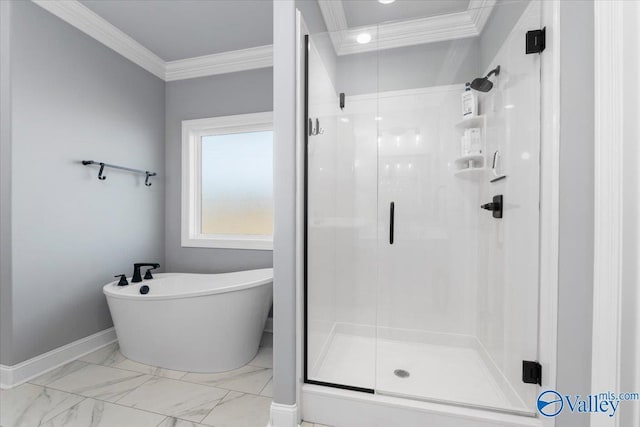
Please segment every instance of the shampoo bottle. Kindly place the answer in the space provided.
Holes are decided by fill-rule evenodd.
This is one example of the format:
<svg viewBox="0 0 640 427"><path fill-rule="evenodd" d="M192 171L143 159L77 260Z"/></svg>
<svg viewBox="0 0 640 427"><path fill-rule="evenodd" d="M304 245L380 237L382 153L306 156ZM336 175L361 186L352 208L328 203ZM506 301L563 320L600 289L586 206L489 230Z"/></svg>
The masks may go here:
<svg viewBox="0 0 640 427"><path fill-rule="evenodd" d="M471 90L470 83L465 83L465 89L462 95L462 113L463 119L468 119L477 116L478 102L477 97Z"/></svg>

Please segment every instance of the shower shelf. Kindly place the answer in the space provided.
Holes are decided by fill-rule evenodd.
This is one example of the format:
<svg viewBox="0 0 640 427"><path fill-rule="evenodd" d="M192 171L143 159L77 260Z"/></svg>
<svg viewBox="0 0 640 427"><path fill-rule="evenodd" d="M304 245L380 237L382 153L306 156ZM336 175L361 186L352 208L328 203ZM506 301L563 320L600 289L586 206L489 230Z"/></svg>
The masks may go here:
<svg viewBox="0 0 640 427"><path fill-rule="evenodd" d="M486 117L485 115L479 115L468 119L464 119L459 122L455 124L455 127L459 129L464 129L476 127L484 127L484 121Z"/></svg>
<svg viewBox="0 0 640 427"><path fill-rule="evenodd" d="M462 120L453 126L462 134L466 129L475 128L481 128L481 149L482 153L478 154L460 156L454 159L453 164L455 169L453 174L457 177L470 180L479 181L483 179L487 170L486 158L484 153L486 145L485 136L486 138L486 115L479 115L474 117ZM471 167L468 166L471 162Z"/></svg>
<svg viewBox="0 0 640 427"><path fill-rule="evenodd" d="M454 160L455 164L456 165L458 169L466 169L469 161L478 162L482 164L484 163L484 155L482 154L479 154L475 155L468 155L459 157Z"/></svg>
<svg viewBox="0 0 640 427"><path fill-rule="evenodd" d="M472 180L480 180L484 178L488 169L483 167L479 167L477 168L471 168L459 169L454 172L454 176L465 179Z"/></svg>

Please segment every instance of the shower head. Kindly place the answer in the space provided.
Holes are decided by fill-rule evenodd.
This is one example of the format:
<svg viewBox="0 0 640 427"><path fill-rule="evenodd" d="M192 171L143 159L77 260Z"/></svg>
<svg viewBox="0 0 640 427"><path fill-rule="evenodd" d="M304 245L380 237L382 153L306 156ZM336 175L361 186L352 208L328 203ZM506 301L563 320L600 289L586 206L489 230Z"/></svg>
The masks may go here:
<svg viewBox="0 0 640 427"><path fill-rule="evenodd" d="M493 75L497 76L500 72L500 66L498 66L489 72L486 77L478 78L474 79L470 84L471 88L481 92L487 92L491 90L493 86L493 82L488 79Z"/></svg>
<svg viewBox="0 0 640 427"><path fill-rule="evenodd" d="M477 78L472 81L470 85L472 89L482 92L487 92L491 90L493 86L493 83L486 77L482 77L484 78Z"/></svg>

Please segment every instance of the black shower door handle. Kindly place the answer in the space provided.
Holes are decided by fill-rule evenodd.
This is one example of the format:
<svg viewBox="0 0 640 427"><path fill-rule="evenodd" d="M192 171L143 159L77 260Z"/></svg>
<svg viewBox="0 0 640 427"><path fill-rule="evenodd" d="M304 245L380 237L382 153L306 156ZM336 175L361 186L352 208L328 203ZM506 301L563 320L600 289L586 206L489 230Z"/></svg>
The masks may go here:
<svg viewBox="0 0 640 427"><path fill-rule="evenodd" d="M389 244L393 245L394 241L394 228L395 218L394 220L395 214L395 203L392 201L390 204L390 213L389 234Z"/></svg>

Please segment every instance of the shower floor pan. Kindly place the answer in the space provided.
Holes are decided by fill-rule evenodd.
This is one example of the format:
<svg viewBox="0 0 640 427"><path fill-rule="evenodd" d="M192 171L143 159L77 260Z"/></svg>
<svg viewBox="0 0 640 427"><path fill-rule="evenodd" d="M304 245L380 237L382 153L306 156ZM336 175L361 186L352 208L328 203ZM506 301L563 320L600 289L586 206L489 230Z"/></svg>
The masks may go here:
<svg viewBox="0 0 640 427"><path fill-rule="evenodd" d="M317 361L310 371L310 378L319 381L373 389L376 393L422 400L450 403L474 407L483 407L522 414L533 413L524 404L495 365L477 339L471 336L379 328L377 332L373 327L340 323L335 325Z"/></svg>

